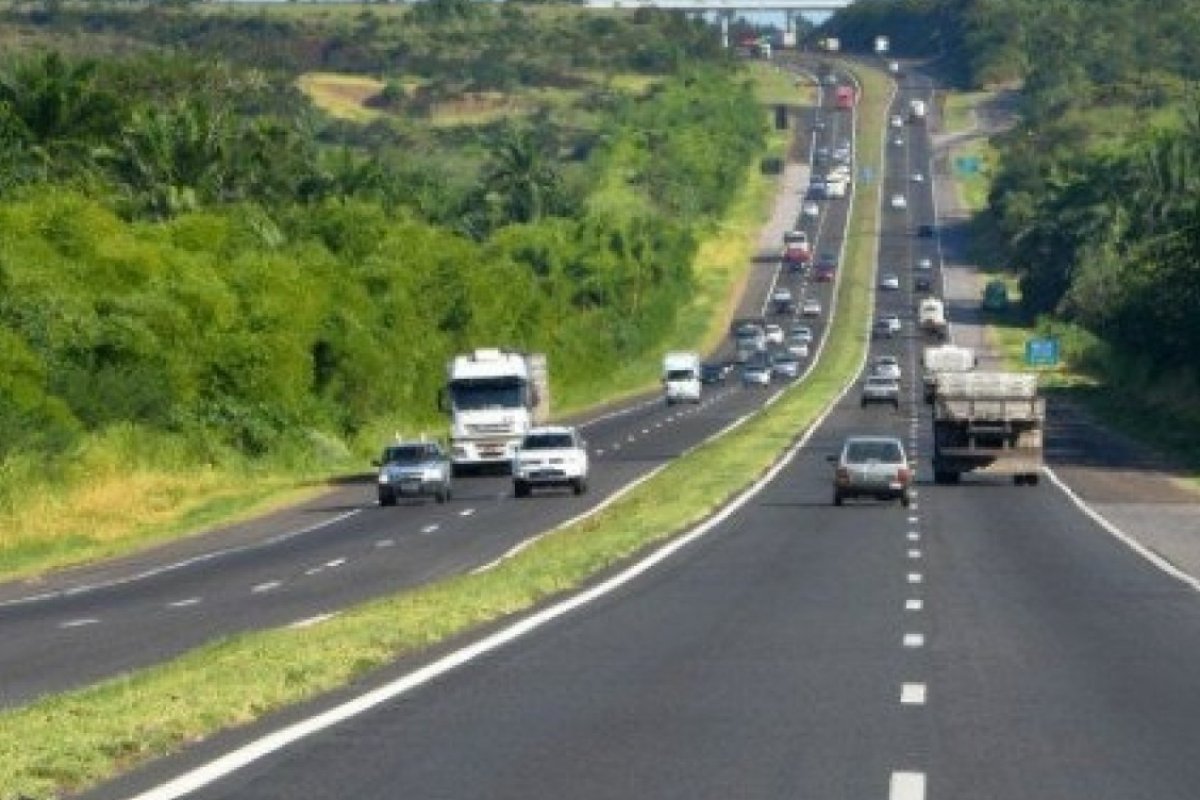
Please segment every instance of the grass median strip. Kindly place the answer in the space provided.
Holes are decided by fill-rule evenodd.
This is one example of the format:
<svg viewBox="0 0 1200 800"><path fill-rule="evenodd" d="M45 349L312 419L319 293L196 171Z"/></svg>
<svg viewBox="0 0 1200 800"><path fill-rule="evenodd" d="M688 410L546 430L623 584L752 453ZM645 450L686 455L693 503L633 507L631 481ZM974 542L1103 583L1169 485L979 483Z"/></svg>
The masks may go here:
<svg viewBox="0 0 1200 800"><path fill-rule="evenodd" d="M314 625L239 635L196 650L170 662L0 714L0 796L5 800L50 797L92 786L138 764L178 750L224 728L245 724L287 706L317 697L398 658L483 625L523 611L574 588L703 519L765 472L855 374L866 346L866 322L870 314L873 243L879 225L877 186L857 197L838 292L837 314L820 360L809 375L772 406L732 432L679 459L606 510L544 538L491 571L458 577L359 606ZM879 166L886 83L877 73L864 73L859 163Z"/></svg>

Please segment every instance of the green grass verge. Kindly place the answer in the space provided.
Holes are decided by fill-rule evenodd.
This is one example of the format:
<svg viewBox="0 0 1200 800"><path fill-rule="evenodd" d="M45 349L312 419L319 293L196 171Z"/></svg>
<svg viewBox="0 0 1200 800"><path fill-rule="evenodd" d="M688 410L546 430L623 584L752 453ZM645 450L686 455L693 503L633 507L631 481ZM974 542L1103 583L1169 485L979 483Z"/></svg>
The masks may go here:
<svg viewBox="0 0 1200 800"><path fill-rule="evenodd" d="M240 635L189 653L171 662L0 714L0 799L47 798L88 787L144 762L182 748L221 729L244 724L287 706L315 697L396 659L480 626L529 609L567 591L709 515L763 472L813 421L856 372L867 346L866 324L871 312L873 263L878 227L878 186L857 195L838 292L837 310L821 358L808 376L771 407L732 432L682 458L602 512L544 538L488 573L461 576L350 609L318 625ZM860 124L860 163L878 166L887 85L882 75L867 72Z"/></svg>

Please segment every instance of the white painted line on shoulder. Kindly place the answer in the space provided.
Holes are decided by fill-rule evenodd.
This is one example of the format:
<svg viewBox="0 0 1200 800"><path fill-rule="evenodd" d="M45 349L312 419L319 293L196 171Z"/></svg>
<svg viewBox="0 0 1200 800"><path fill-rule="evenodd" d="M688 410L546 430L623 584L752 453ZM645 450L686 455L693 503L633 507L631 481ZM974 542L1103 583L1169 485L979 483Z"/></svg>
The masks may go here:
<svg viewBox="0 0 1200 800"><path fill-rule="evenodd" d="M926 792L926 778L924 773L904 771L906 772L892 772L889 791L889 800L925 800Z"/></svg>
<svg viewBox="0 0 1200 800"><path fill-rule="evenodd" d="M175 608L184 608L194 606L201 603L201 597L192 597L168 603L166 607Z"/></svg>
<svg viewBox="0 0 1200 800"><path fill-rule="evenodd" d="M260 542L208 552L186 559L157 567L112 580L72 587L65 590L48 592L0 602L0 608L27 604L57 597L72 596L103 589L126 585L189 567L193 565L215 560L236 554L265 548L338 523L360 513L362 509L356 508L331 518L306 527L278 534Z"/></svg>
<svg viewBox="0 0 1200 800"><path fill-rule="evenodd" d="M270 581L258 584L252 587L252 593L265 593L279 588L283 582L275 580L277 581Z"/></svg>
<svg viewBox="0 0 1200 800"><path fill-rule="evenodd" d="M923 610L923 600L918 598L908 598L905 603L905 610L910 611L919 611Z"/></svg>
<svg viewBox="0 0 1200 800"><path fill-rule="evenodd" d="M174 800L190 793L292 744L408 693L436 678L526 635L544 625L612 592L648 572L675 554L708 534L735 514L755 497L788 466L854 384L848 380L841 392L788 451L753 484L706 520L664 544L645 557L610 578L512 624L408 674L323 712L284 727L137 795L133 800Z"/></svg>
<svg viewBox="0 0 1200 800"><path fill-rule="evenodd" d="M913 584L919 584L923 582L923 575L920 573L909 573L907 576L908 583Z"/></svg>
<svg viewBox="0 0 1200 800"><path fill-rule="evenodd" d="M68 629L88 626L91 625L99 624L100 620L96 618L82 618L60 623L58 627L61 629Z"/></svg>
<svg viewBox="0 0 1200 800"><path fill-rule="evenodd" d="M334 613L326 613L299 620L290 624L289 628L297 629L310 627L333 618L337 615Z"/></svg>
<svg viewBox="0 0 1200 800"><path fill-rule="evenodd" d="M919 633L905 633L902 641L904 647L914 649L923 647L925 643L925 638L923 634Z"/></svg>
<svg viewBox="0 0 1200 800"><path fill-rule="evenodd" d="M914 515L910 515L906 520L911 524L915 524L919 522L919 517Z"/></svg>
<svg viewBox="0 0 1200 800"><path fill-rule="evenodd" d="M1049 466L1042 468L1053 484L1063 491L1072 502L1106 531L1157 568L1196 591L1200 591L1200 579L1188 573L1148 548L1108 520L1092 508L1069 487Z"/></svg>
<svg viewBox="0 0 1200 800"><path fill-rule="evenodd" d="M925 683L904 683L901 688L900 703L906 705L925 705L927 697L927 688Z"/></svg>

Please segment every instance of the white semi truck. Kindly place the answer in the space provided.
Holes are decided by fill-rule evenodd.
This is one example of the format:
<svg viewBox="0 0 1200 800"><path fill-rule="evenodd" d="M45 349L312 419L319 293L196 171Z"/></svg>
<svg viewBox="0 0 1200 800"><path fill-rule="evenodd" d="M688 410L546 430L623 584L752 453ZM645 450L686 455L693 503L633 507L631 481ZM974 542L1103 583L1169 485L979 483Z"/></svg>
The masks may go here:
<svg viewBox="0 0 1200 800"><path fill-rule="evenodd" d="M544 354L510 351L497 348L483 348L455 356L448 364L446 385L440 403L451 419L451 461L456 473L475 467L502 466L510 468L517 446L529 430L547 422L550 409L550 395L547 360Z"/></svg>
<svg viewBox="0 0 1200 800"><path fill-rule="evenodd" d="M928 336L938 339L944 339L948 332L948 325L945 313L944 303L936 297L926 297L919 302L918 309L918 325L920 330Z"/></svg>
<svg viewBox="0 0 1200 800"><path fill-rule="evenodd" d="M1043 465L1043 437L1046 412L1045 399L1039 395L1036 374L1004 372L973 372L939 374L933 405L933 430L934 438L933 469L935 482L941 484L956 483L963 472L974 472L1010 476L1016 485L1036 485Z"/></svg>
<svg viewBox="0 0 1200 800"><path fill-rule="evenodd" d="M701 398L701 360L699 354L694 352L669 352L664 355L662 381L666 405L671 405L678 402L686 402L699 403Z"/></svg>

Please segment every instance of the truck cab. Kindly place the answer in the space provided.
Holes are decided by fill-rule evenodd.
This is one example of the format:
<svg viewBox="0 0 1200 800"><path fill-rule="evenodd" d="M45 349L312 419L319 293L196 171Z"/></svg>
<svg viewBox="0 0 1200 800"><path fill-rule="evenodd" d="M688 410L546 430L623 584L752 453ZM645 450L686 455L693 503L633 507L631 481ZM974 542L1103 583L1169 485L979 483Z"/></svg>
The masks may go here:
<svg viewBox="0 0 1200 800"><path fill-rule="evenodd" d="M518 444L530 428L545 421L549 411L548 374L544 355L484 348L454 357L448 366L447 382L442 398L443 409L451 416L451 459L456 470L460 471L473 466L510 466Z"/></svg>

